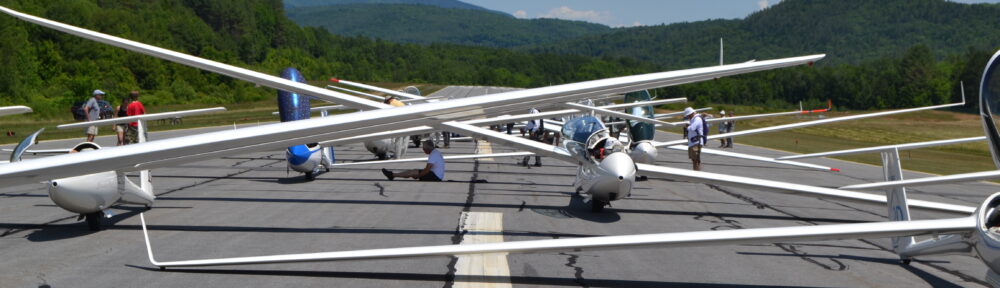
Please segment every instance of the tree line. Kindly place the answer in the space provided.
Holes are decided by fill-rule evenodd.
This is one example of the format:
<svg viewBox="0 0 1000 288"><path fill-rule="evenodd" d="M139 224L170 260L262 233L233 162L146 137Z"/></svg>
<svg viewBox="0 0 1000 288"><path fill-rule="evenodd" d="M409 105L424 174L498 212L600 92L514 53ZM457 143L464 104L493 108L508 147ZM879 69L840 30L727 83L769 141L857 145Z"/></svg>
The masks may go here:
<svg viewBox="0 0 1000 288"><path fill-rule="evenodd" d="M78 26L274 75L286 67L297 67L311 81L333 77L366 82L408 82L442 84L535 87L666 70L668 66L627 57L591 56L520 52L503 49L445 44L403 44L357 36L347 37L332 34L322 28L300 27L285 17L280 0L115 0L16 0L4 5L16 10ZM67 112L73 102L86 99L94 88L106 91L114 104L131 90L143 91L143 101L150 105L186 103L213 105L274 99L274 90L258 88L248 83L57 32L5 16L0 16L0 72L0 105L27 105L36 109L32 117L45 118ZM851 109L881 109L944 103L958 98L957 80L964 80L971 98L983 65L993 51L975 48L941 57L931 47L917 44L898 57L884 56L854 64L821 65L769 71L662 89L659 93L706 103L789 105L804 100L822 103L831 98L837 107Z"/></svg>

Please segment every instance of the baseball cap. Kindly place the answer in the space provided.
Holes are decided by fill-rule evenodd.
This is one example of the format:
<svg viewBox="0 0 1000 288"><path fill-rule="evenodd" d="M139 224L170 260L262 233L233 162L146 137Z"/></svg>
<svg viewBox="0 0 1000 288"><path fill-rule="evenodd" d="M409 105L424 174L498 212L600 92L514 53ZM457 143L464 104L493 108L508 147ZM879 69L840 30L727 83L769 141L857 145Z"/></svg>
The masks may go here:
<svg viewBox="0 0 1000 288"><path fill-rule="evenodd" d="M92 94L93 95L105 95L106 93L100 90L94 90Z"/></svg>

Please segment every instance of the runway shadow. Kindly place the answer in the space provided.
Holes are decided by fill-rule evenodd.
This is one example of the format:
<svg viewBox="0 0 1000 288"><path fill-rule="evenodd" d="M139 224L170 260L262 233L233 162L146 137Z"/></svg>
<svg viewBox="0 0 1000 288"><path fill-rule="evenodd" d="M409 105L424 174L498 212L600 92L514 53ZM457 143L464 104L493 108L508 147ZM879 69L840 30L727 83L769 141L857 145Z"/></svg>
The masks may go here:
<svg viewBox="0 0 1000 288"><path fill-rule="evenodd" d="M54 241L84 236L99 232L115 225L119 222L137 215L142 212L148 210L144 207L113 207L118 210L125 210L125 212L120 212L109 219L105 219L101 230L95 231L90 231L85 220L76 221L77 216L68 217L59 219L49 223L20 225L23 227L14 227L14 229L25 230L38 229L26 235L26 239L32 242L39 242ZM72 221L71 223L59 224L52 224L55 222L60 222L66 220Z"/></svg>
<svg viewBox="0 0 1000 288"><path fill-rule="evenodd" d="M898 265L909 272L925 281L932 287L964 287L951 282L928 272L915 267L912 265L902 265L898 258L884 258L849 255L844 254L834 255L815 254L799 255L792 253L785 254L781 253L765 253L743 252L739 252L736 254L747 255L774 256L777 257L798 257L821 258L859 261L884 264L889 265ZM946 261L924 261L915 259L914 263L934 264L949 263ZM980 284L987 285L985 282Z"/></svg>
<svg viewBox="0 0 1000 288"><path fill-rule="evenodd" d="M613 223L621 220L621 216L611 207L607 207L601 212L592 212L590 203L585 201L585 198L574 194L565 208L540 208L542 207L531 208L530 210L536 213L555 218L574 218L597 223Z"/></svg>
<svg viewBox="0 0 1000 288"><path fill-rule="evenodd" d="M169 268L164 270L154 267L148 267L126 264L125 266L150 272L165 273L185 273L231 275L252 275L329 278L343 278L383 280L424 281L442 282L450 284L457 281L479 283L509 283L519 285L544 286L597 287L697 287L720 288L792 287L807 287L803 286L750 285L742 284L706 283L659 281L604 279L578 279L574 277L513 276L506 277L500 276L471 276L415 273L379 272L352 272L318 271L268 270L205 269Z"/></svg>

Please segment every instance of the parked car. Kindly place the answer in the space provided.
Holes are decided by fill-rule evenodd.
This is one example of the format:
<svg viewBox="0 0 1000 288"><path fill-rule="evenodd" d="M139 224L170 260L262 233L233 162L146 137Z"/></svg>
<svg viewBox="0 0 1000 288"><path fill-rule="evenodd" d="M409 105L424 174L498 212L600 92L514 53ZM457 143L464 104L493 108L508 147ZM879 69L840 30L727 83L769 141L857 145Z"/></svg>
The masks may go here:
<svg viewBox="0 0 1000 288"><path fill-rule="evenodd" d="M108 119L113 118L114 114L114 110L109 101L102 100L98 100L98 105L101 109L100 115L100 119ZM76 101L71 108L71 112L73 115L75 120L82 121L86 120L86 115L83 106L87 101Z"/></svg>

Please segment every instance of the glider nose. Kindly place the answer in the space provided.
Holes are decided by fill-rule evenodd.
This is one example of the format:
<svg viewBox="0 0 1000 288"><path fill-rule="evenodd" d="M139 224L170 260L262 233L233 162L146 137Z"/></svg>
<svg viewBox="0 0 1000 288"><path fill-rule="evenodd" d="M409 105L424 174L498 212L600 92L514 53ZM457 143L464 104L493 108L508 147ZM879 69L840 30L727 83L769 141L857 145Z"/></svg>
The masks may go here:
<svg viewBox="0 0 1000 288"><path fill-rule="evenodd" d="M76 213L84 214L99 211L109 207L120 199L120 193L118 193L118 185L116 172L111 171L74 177L51 180L48 184L49 196L54 203L64 209Z"/></svg>
<svg viewBox="0 0 1000 288"><path fill-rule="evenodd" d="M658 154L658 152L651 142L640 142L633 148L629 155L636 163L640 163L654 165Z"/></svg>
<svg viewBox="0 0 1000 288"><path fill-rule="evenodd" d="M611 200L615 200L625 197L630 194L631 188L635 180L636 171L636 167L635 163L630 156L622 152L616 152L609 155L601 161L600 166L605 175L598 185L603 189L609 191Z"/></svg>

